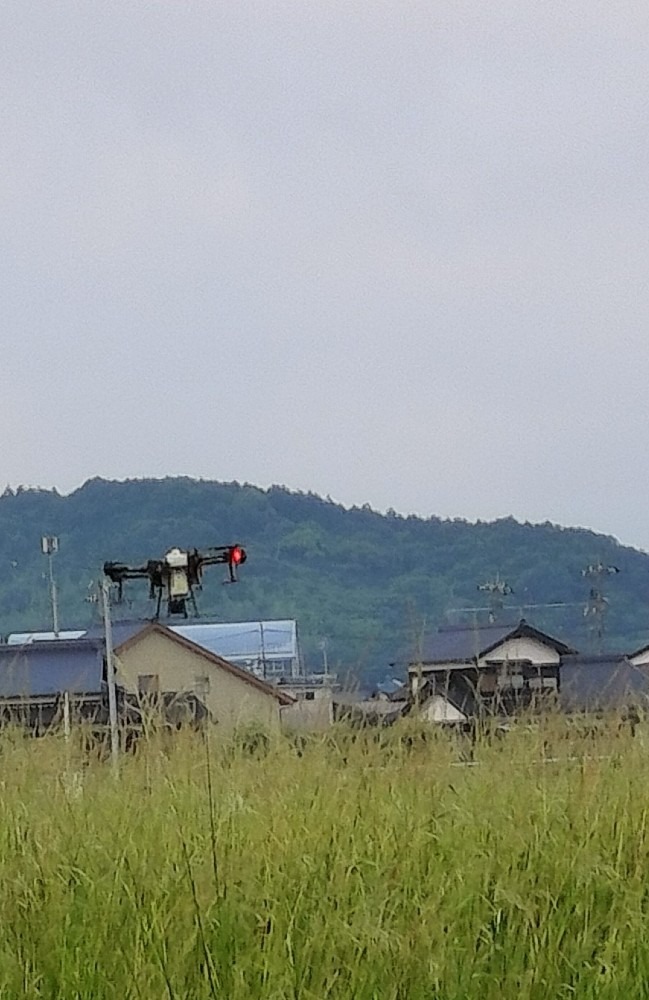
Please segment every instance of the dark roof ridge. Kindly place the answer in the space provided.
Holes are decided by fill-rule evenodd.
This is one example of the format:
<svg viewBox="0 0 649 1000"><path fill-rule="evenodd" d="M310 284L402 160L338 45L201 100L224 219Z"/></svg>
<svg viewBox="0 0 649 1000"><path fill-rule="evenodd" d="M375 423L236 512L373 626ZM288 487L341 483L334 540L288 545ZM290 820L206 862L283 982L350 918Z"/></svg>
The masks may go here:
<svg viewBox="0 0 649 1000"><path fill-rule="evenodd" d="M437 631L446 633L451 632L462 632L485 631L489 629L502 630L507 628L513 630L521 626L528 624L524 618L508 621L480 623L473 623L462 625L443 625L439 626Z"/></svg>
<svg viewBox="0 0 649 1000"><path fill-rule="evenodd" d="M552 648L560 655L578 652L574 648L538 628L521 618L515 625L492 623L486 626L478 626L447 631L438 630L422 651L418 660L411 660L411 662L434 663L475 663L479 657L485 657L508 640L523 638L534 639Z"/></svg>
<svg viewBox="0 0 649 1000"><path fill-rule="evenodd" d="M630 659L629 654L617 651L607 652L593 654L586 652L580 652L564 654L562 658L562 662L567 663L601 663L622 662L626 661L630 663Z"/></svg>

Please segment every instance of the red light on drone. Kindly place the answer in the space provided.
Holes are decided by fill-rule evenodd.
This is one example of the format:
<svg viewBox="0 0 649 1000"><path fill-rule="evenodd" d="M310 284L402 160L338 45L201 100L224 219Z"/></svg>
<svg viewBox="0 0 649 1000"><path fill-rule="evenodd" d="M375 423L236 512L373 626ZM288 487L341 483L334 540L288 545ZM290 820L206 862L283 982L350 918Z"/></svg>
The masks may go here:
<svg viewBox="0 0 649 1000"><path fill-rule="evenodd" d="M246 553L244 549L240 546L236 545L230 549L230 562L235 565L243 564L246 560Z"/></svg>

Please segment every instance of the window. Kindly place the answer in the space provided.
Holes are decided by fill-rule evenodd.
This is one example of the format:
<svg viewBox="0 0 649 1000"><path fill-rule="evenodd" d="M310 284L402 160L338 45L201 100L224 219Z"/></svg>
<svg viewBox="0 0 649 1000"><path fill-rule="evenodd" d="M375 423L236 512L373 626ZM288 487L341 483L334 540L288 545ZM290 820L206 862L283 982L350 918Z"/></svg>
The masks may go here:
<svg viewBox="0 0 649 1000"><path fill-rule="evenodd" d="M148 674L146 675L138 675L138 694L143 695L154 695L159 694L160 690L159 674Z"/></svg>
<svg viewBox="0 0 649 1000"><path fill-rule="evenodd" d="M533 677L529 678L528 683L531 690L557 690L557 676L543 675Z"/></svg>
<svg viewBox="0 0 649 1000"><path fill-rule="evenodd" d="M497 683L500 688L523 689L525 683L522 664L516 661L507 661L502 664L497 680Z"/></svg>
<svg viewBox="0 0 649 1000"><path fill-rule="evenodd" d="M199 698L203 698L210 692L210 678L206 675L197 675L194 679L194 691Z"/></svg>
<svg viewBox="0 0 649 1000"><path fill-rule="evenodd" d="M305 700L315 700L315 692L313 691L306 691L305 694Z"/></svg>

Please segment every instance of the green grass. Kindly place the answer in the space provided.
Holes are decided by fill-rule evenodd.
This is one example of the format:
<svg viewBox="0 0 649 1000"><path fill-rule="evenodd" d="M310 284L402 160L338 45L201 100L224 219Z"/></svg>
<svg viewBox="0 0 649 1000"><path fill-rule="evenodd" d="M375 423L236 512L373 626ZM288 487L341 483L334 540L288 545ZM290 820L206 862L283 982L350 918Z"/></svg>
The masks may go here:
<svg viewBox="0 0 649 1000"><path fill-rule="evenodd" d="M261 998L387 1000L494 998L636 998L649 996L649 737L641 727L635 738L613 726L592 738L578 737L557 720L542 732L522 727L501 740L478 742L472 766L461 766L469 748L440 735L425 742L404 740L407 730L362 734L353 742L344 732L309 741L299 754L286 739L258 753L182 735L171 745L153 740L122 761L119 774L54 736L33 741L9 732L0 737L0 997L55 998Z"/></svg>

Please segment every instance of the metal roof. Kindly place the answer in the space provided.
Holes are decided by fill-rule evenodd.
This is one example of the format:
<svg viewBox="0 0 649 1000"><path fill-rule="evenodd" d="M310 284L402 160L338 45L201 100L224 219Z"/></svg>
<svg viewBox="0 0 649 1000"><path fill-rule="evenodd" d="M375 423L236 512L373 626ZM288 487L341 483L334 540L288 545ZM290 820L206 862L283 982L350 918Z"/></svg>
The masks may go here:
<svg viewBox="0 0 649 1000"><path fill-rule="evenodd" d="M175 633L216 654L232 661L297 659L299 655L296 620L274 620L262 622L258 621L231 623L201 623L167 626Z"/></svg>
<svg viewBox="0 0 649 1000"><path fill-rule="evenodd" d="M84 629L61 630L58 635L51 631L40 631L17 633L10 634L7 638L7 645L16 646L22 646L34 643L49 642L67 642L85 639L104 642L104 625L96 624ZM134 619L136 620L113 621L112 626L113 645L116 648L146 627L150 623L150 619Z"/></svg>
<svg viewBox="0 0 649 1000"><path fill-rule="evenodd" d="M633 666L625 657L612 654L597 656L584 655L564 656L560 667L559 697L561 706L568 711L614 710L623 708L630 704L649 699L649 679L644 670Z"/></svg>
<svg viewBox="0 0 649 1000"><path fill-rule="evenodd" d="M137 619L133 620L113 621L111 627L113 646L116 651L122 645L150 625L151 623L150 619ZM95 625L88 629L85 635L88 638L104 643L105 639L104 626L103 625Z"/></svg>
<svg viewBox="0 0 649 1000"><path fill-rule="evenodd" d="M81 639L67 641L33 641L21 646L5 644L0 646L0 698L13 698L55 695L66 691L74 695L101 693L103 674L103 651L98 643Z"/></svg>

